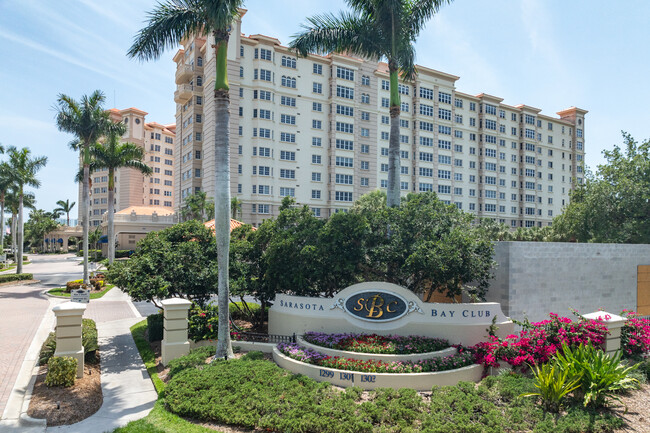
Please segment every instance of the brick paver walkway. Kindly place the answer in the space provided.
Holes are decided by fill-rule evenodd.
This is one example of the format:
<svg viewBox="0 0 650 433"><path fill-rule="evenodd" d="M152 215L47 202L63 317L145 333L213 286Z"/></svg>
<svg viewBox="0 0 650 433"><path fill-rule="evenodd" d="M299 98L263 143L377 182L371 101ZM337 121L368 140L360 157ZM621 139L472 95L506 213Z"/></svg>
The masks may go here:
<svg viewBox="0 0 650 433"><path fill-rule="evenodd" d="M19 285L15 286L0 286L0 416L3 412L26 353L43 318L49 305L49 301L43 298L38 293L44 289L41 285Z"/></svg>

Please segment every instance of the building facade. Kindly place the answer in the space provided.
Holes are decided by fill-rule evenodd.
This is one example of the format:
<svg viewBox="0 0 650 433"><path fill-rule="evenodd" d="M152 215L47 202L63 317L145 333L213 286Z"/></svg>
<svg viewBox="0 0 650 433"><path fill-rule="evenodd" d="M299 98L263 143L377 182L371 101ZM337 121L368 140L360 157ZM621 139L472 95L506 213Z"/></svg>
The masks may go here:
<svg viewBox="0 0 650 433"><path fill-rule="evenodd" d="M144 148L145 152L144 162L152 168L153 174L147 178L138 171L130 168L121 168L116 171L115 180L115 212L134 206L150 206L162 208L161 214L173 213L175 208L174 171L174 153L175 125L163 125L153 122L145 122L146 112L135 108L130 108L122 110L114 109L109 110L112 120L116 122L123 122L127 127L127 131L121 141L134 143ZM91 227L97 227L101 225L103 214L108 210L108 170L101 170L91 174L90 200L89 215ZM79 193L79 202L81 202L81 183Z"/></svg>
<svg viewBox="0 0 650 433"><path fill-rule="evenodd" d="M324 217L348 208L362 195L387 186L389 122L389 81L387 65L343 55L298 57L276 39L261 35L243 36L240 21L234 23L228 50L230 95L231 193L242 201L242 220L255 225L276 214L284 196L293 196L299 204L307 204L317 216ZM538 107L503 104L503 99L488 94L470 95L456 90L457 76L420 66L414 82L401 82L401 193L434 191L446 202L482 217L489 217L513 227L547 226L569 201L569 191L582 180L585 142L584 110L573 107L557 113L559 117L543 115ZM214 197L214 92L215 60L212 40L203 37L187 38L173 59L177 64L175 101L177 105L176 175L175 188L179 207L188 195L201 190Z"/></svg>

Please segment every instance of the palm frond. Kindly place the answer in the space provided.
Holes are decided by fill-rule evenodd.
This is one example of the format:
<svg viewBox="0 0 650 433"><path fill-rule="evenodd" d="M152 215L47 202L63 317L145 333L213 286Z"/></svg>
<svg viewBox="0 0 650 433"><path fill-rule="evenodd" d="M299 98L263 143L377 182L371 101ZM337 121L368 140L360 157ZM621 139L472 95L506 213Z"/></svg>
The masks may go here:
<svg viewBox="0 0 650 433"><path fill-rule="evenodd" d="M408 19L408 26L413 38L417 37L429 19L438 12L441 7L446 4L451 4L453 0L411 0L410 9L407 15Z"/></svg>
<svg viewBox="0 0 650 433"><path fill-rule="evenodd" d="M415 64L415 50L413 44L409 42L404 41L403 45L399 48L397 59L398 67L403 79L411 81L415 78L417 74L417 70Z"/></svg>

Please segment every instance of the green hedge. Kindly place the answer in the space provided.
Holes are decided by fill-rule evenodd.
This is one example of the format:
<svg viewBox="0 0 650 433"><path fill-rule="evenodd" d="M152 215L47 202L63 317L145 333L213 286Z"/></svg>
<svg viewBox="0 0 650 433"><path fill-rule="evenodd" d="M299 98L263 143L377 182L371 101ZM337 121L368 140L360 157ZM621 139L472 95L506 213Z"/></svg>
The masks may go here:
<svg viewBox="0 0 650 433"><path fill-rule="evenodd" d="M70 357L52 357L48 363L48 370L45 383L48 387L57 386L69 387L74 385L76 377L78 361L74 358Z"/></svg>
<svg viewBox="0 0 650 433"><path fill-rule="evenodd" d="M20 274L6 274L0 275L0 283L11 282L11 281L32 280L33 278L33 274L29 273L24 273Z"/></svg>
<svg viewBox="0 0 650 433"><path fill-rule="evenodd" d="M135 252L132 250L116 250L115 253L115 258L128 258Z"/></svg>
<svg viewBox="0 0 650 433"><path fill-rule="evenodd" d="M159 341L163 339L163 313L156 314L150 315L147 318L148 338L149 342Z"/></svg>

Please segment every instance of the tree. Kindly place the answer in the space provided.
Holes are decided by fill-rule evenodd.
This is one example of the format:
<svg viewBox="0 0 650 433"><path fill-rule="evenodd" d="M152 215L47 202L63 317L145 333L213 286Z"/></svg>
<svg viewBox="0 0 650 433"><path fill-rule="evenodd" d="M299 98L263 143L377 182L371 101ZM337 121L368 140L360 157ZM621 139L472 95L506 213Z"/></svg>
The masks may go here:
<svg viewBox="0 0 650 433"><path fill-rule="evenodd" d="M210 219L209 214L214 215L214 203L207 195L204 191L198 191L193 194L186 197L184 206L181 209L181 214L184 220L195 219L203 222Z"/></svg>
<svg viewBox="0 0 650 433"><path fill-rule="evenodd" d="M126 128L120 122L113 130L109 132L104 143L97 143L91 147L91 154L92 160L90 166L90 173L99 170L108 169L108 208L107 212L108 232L108 256L109 264L113 263L115 256L114 211L115 177L115 170L119 168L130 168L138 171L145 175L149 175L153 173L152 168L143 162L144 156L144 149L133 143L120 143L120 138L124 133Z"/></svg>
<svg viewBox="0 0 650 433"><path fill-rule="evenodd" d="M242 204L241 200L237 197L232 197L231 200L231 218L233 219L237 219L242 217L238 216L241 214L242 208Z"/></svg>
<svg viewBox="0 0 650 433"><path fill-rule="evenodd" d="M69 143L72 149L80 152L81 164L83 169L82 198L79 209L83 228L83 285L89 285L88 264L88 247L89 225L88 212L89 200L89 185L90 149L103 135L107 133L114 124L110 119L109 113L104 110L105 95L101 91L97 90L90 95L84 95L79 102L68 96L60 93L57 100L58 104L56 122L59 130L73 134L76 138Z"/></svg>
<svg viewBox="0 0 650 433"><path fill-rule="evenodd" d="M53 212L58 212L65 213L66 215L66 225L69 226L70 224L70 218L69 216L71 211L74 207L76 203L77 202L72 202L71 204L69 199L64 200L66 201L60 200L55 203L59 206L53 210L55 211Z"/></svg>
<svg viewBox="0 0 650 433"><path fill-rule="evenodd" d="M233 354L230 339L230 328L228 311L229 295L229 279L228 272L230 229L230 157L229 134L229 89L227 73L227 51L230 27L239 14L239 9L243 4L243 0L168 0L158 4L157 8L149 13L149 23L137 35L127 55L145 60L158 59L166 49L178 45L183 37L201 34L211 35L214 39L214 54L216 61L216 71L214 95L215 107L215 229L218 252L218 267L220 272L218 282L219 331L216 356L232 358Z"/></svg>
<svg viewBox="0 0 650 433"><path fill-rule="evenodd" d="M5 206L6 196L9 190L13 185L13 181L10 167L5 161L0 164L0 231L2 232L0 236L0 254L4 254L5 219Z"/></svg>
<svg viewBox="0 0 650 433"><path fill-rule="evenodd" d="M552 228L562 240L582 242L633 243L650 243L650 139L638 144L631 135L623 132L624 147L614 146L613 150L603 151L606 163L598 166L596 173L586 173L585 182L570 193L570 201L563 213L554 219Z"/></svg>
<svg viewBox="0 0 650 433"><path fill-rule="evenodd" d="M390 111L391 123L389 147L389 161L387 202L390 207L398 206L400 202L400 147L399 136L401 104L398 83L400 73L405 80L412 80L416 75L414 42L427 21L445 4L452 0L346 0L353 12L341 12L339 16L324 14L308 18L308 24L303 26L305 32L295 35L289 46L305 58L310 52L325 54L330 52L347 53L366 58L387 60L390 80Z"/></svg>
<svg viewBox="0 0 650 433"><path fill-rule="evenodd" d="M23 264L22 255L23 257L24 237L23 224L24 190L25 186L30 186L36 188L40 187L40 182L36 177L36 173L47 164L47 157L42 156L31 158L31 151L27 148L18 149L14 147L8 148L9 160L9 164L11 168L12 177L16 186L19 202L17 228L17 249L16 260L17 266L16 271L18 274L22 273Z"/></svg>
<svg viewBox="0 0 650 433"><path fill-rule="evenodd" d="M180 297L194 301L201 306L205 306L217 281L216 258L217 254L215 238L211 230L198 221L190 220L157 232L150 233L139 242L137 251L128 261L122 262L117 261L107 272L108 279L129 294L134 301L150 301L159 307L158 300L172 297Z"/></svg>
<svg viewBox="0 0 650 433"><path fill-rule="evenodd" d="M29 243L32 246L38 245L39 249L42 246L43 240L46 234L56 229L59 225L52 213L40 209L38 210L32 210L29 215L29 219L25 224L25 238Z"/></svg>
<svg viewBox="0 0 650 433"><path fill-rule="evenodd" d="M18 216L20 203L18 191L15 189L10 189L5 196L6 207L11 212L12 216L8 222L11 228L11 240L12 244L11 249L11 253L14 254L14 262L17 249L17 218ZM23 208L35 209L35 196L31 193L25 193L23 199Z"/></svg>
<svg viewBox="0 0 650 433"><path fill-rule="evenodd" d="M89 245L93 245L94 255L94 259L96 262L97 258L97 251L99 248L99 244L101 240L102 235L102 231L100 227L98 227L94 230L89 232Z"/></svg>

